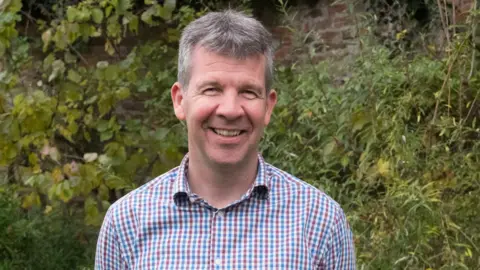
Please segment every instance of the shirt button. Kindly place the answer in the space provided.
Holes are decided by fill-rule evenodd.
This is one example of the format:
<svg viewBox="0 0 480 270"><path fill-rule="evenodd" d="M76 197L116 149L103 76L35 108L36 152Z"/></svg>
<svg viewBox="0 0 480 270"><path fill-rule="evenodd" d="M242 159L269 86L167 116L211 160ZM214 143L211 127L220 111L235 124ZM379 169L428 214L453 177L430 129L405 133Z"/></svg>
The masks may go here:
<svg viewBox="0 0 480 270"><path fill-rule="evenodd" d="M217 213L218 216L220 217L224 217L225 215L225 211L219 210Z"/></svg>
<svg viewBox="0 0 480 270"><path fill-rule="evenodd" d="M193 203L197 200L193 197L189 197L190 202Z"/></svg>
<svg viewBox="0 0 480 270"><path fill-rule="evenodd" d="M214 262L215 262L215 265L220 266L221 264L221 259L220 258L216 258Z"/></svg>

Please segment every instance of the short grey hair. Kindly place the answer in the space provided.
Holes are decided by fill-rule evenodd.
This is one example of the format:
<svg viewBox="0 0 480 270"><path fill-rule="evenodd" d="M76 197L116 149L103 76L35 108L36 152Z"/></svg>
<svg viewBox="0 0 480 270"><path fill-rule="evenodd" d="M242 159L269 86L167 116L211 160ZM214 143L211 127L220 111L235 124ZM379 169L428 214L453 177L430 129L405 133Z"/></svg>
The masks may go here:
<svg viewBox="0 0 480 270"><path fill-rule="evenodd" d="M190 77L191 54L196 46L200 46L208 51L230 57L241 59L256 55L264 55L266 59L265 76L265 83L266 91L268 92L273 82L273 54L272 35L259 21L240 12L231 10L219 12L211 12L199 18L192 22L183 30L180 42L178 60L178 81L186 88L188 85Z"/></svg>

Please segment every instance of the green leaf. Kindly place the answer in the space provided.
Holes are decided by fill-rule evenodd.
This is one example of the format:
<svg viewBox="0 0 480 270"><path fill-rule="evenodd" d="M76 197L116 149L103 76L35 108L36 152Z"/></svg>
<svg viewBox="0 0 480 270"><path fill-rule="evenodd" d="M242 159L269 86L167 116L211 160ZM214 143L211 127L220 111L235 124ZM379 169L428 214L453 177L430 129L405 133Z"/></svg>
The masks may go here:
<svg viewBox="0 0 480 270"><path fill-rule="evenodd" d="M105 13L106 17L109 17L113 8L112 6L108 6L105 10Z"/></svg>
<svg viewBox="0 0 480 270"><path fill-rule="evenodd" d="M65 181L61 183L60 184L60 192L56 195L65 203L71 200L73 196L73 191L71 187L70 188L70 183L69 181Z"/></svg>
<svg viewBox="0 0 480 270"><path fill-rule="evenodd" d="M323 150L323 154L326 156L330 155L336 147L336 142L334 141L332 141L325 145L325 146Z"/></svg>
<svg viewBox="0 0 480 270"><path fill-rule="evenodd" d="M50 82L56 78L62 75L65 71L65 65L63 61L56 59L58 60L53 61L52 66L52 72L49 77L48 80Z"/></svg>
<svg viewBox="0 0 480 270"><path fill-rule="evenodd" d="M124 14L126 12L132 7L132 3L131 0L118 0L118 4L116 8L118 13L120 14Z"/></svg>
<svg viewBox="0 0 480 270"><path fill-rule="evenodd" d="M112 81L117 79L118 78L119 68L117 65L109 65L105 70L105 79L108 81Z"/></svg>
<svg viewBox="0 0 480 270"><path fill-rule="evenodd" d="M153 24L152 17L156 12L156 6L150 6L146 11L141 14L141 20L146 23L149 24Z"/></svg>
<svg viewBox="0 0 480 270"><path fill-rule="evenodd" d="M176 4L176 0L165 0L163 5L164 9L165 13L166 11L167 17L163 19L171 19L172 12L175 10Z"/></svg>
<svg viewBox="0 0 480 270"><path fill-rule="evenodd" d="M103 184L101 184L98 189L98 194L100 199L106 201L109 199L109 190L107 186Z"/></svg>
<svg viewBox="0 0 480 270"><path fill-rule="evenodd" d="M85 218L85 222L88 226L89 225L99 226L101 222L101 217L99 212L98 209L96 201L91 197L88 197L84 204L84 210L86 215Z"/></svg>
<svg viewBox="0 0 480 270"><path fill-rule="evenodd" d="M110 55L114 55L115 53L115 49L112 44L110 40L107 39L106 43L105 41L104 50ZM104 62L103 60L102 62Z"/></svg>
<svg viewBox="0 0 480 270"><path fill-rule="evenodd" d="M96 95L94 95L92 96L85 101L84 104L87 105L93 104L98 98L98 96Z"/></svg>
<svg viewBox="0 0 480 270"><path fill-rule="evenodd" d="M13 160L17 155L17 150L15 146L13 145L7 145L6 149L5 153L6 151L6 157L11 160Z"/></svg>
<svg viewBox="0 0 480 270"><path fill-rule="evenodd" d="M111 139L113 136L113 131L105 131L107 132L102 132L100 136L100 139L101 141L105 141Z"/></svg>
<svg viewBox="0 0 480 270"><path fill-rule="evenodd" d="M165 128L158 128L155 132L155 136L154 134L155 139L160 141L164 139L168 133L169 131L169 129Z"/></svg>
<svg viewBox="0 0 480 270"><path fill-rule="evenodd" d="M102 155L100 155L98 159L98 161L101 163L99 164L106 165L111 165L111 158L104 154Z"/></svg>
<svg viewBox="0 0 480 270"><path fill-rule="evenodd" d="M127 87L123 87L119 89L118 89L115 94L116 94L117 99L122 100L123 100L129 97L130 95L130 89L126 88Z"/></svg>
<svg viewBox="0 0 480 270"><path fill-rule="evenodd" d="M74 22L77 17L77 16L79 12L75 7L71 6L69 6L67 10L67 20L70 22Z"/></svg>
<svg viewBox="0 0 480 270"><path fill-rule="evenodd" d="M102 116L108 113L112 108L115 102L113 96L109 93L110 94L105 94L101 95L100 99L98 103L98 108L101 115Z"/></svg>
<svg viewBox="0 0 480 270"><path fill-rule="evenodd" d="M24 101L25 97L24 94L19 94L15 96L14 101L13 103L15 107L18 107L22 105Z"/></svg>
<svg viewBox="0 0 480 270"><path fill-rule="evenodd" d="M102 23L104 16L102 9L96 8L92 10L92 18L95 23L98 24Z"/></svg>
<svg viewBox="0 0 480 270"><path fill-rule="evenodd" d="M344 168L348 166L349 162L350 161L348 156L346 155L344 156L343 156L341 160L341 164Z"/></svg>
<svg viewBox="0 0 480 270"><path fill-rule="evenodd" d="M67 78L71 81L76 83L80 83L82 78L79 73L78 74L75 70L71 69L68 72Z"/></svg>
<svg viewBox="0 0 480 270"><path fill-rule="evenodd" d="M139 21L138 16L132 16L128 24L129 30L134 33L138 33L138 29Z"/></svg>
<svg viewBox="0 0 480 270"><path fill-rule="evenodd" d="M368 117L366 113L362 111L358 112L357 112L352 115L352 122L353 126L352 131L354 132L362 129L365 124L368 123Z"/></svg>
<svg viewBox="0 0 480 270"><path fill-rule="evenodd" d="M97 129L99 132L103 132L107 130L109 127L109 122L105 120L100 120L97 125Z"/></svg>

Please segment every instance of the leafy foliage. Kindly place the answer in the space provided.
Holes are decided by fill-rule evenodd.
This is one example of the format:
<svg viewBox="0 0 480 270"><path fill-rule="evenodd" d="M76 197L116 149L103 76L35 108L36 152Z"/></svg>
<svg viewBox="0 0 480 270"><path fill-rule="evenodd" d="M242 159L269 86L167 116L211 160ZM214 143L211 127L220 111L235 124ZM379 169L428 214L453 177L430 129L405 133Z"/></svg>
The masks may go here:
<svg viewBox="0 0 480 270"><path fill-rule="evenodd" d="M0 238L0 255L8 257L2 268L28 268L43 260L37 256L12 257L38 248L37 243L45 244L49 252L74 250L75 255L64 255L44 268L64 267L85 255L92 261L93 248L85 254L81 244L76 248L72 238L64 238L75 234L73 230L57 231L59 227L66 225L49 213L59 213L73 220L81 216L85 225L98 229L110 204L131 190L178 164L186 150L185 128L173 116L168 91L176 76L177 42L182 28L209 8L223 6L223 1L203 1L201 8L169 1L93 0L52 2L49 19L20 17L21 0L9 0L0 5L0 165L6 172L5 183L20 197L1 201L5 219L1 219L1 231L18 226L12 241ZM266 160L322 189L343 205L354 231L359 269L475 269L480 267L480 237L478 208L480 188L479 76L475 71L477 59L472 43L476 32L471 29L456 34L446 50L431 47L427 53L393 55L388 49L362 39L363 49L353 64L335 68L333 63L297 62L278 67L276 85L279 101L261 147ZM24 36L17 23L24 24L27 19L40 31L38 37ZM249 8L250 1L239 0L237 4ZM90 57L99 45L104 53ZM470 23L475 25L478 15L473 11Z"/></svg>
<svg viewBox="0 0 480 270"><path fill-rule="evenodd" d="M178 40L178 28L170 28L165 39L152 40L132 49L122 61L99 61L93 66L75 49L94 38L103 36L105 51L111 55L116 54L117 47L128 32L138 32L140 19L148 25L155 25L157 19L170 20L175 2L166 1L162 6L155 2L148 3L144 12L137 15L130 11L130 1L81 1L78 5L65 7L65 17L51 20L49 25L37 20L38 27L42 30L42 50L45 56L42 62L37 62L29 56L32 44L14 34L3 35L7 55L1 83L2 111L0 129L0 163L11 168L9 178L10 183L30 186L33 190L24 198L23 207L41 206L57 207L56 202L71 203L79 199L83 201L87 224L100 225L104 214L110 203L120 196L178 163L182 156L180 148L185 144L175 132L182 129L171 115L168 100L168 89L175 79L175 50L171 44ZM38 70L38 81L31 87L22 83L23 72L33 67ZM11 20L7 20L10 30L3 33L15 33L14 19L17 8L9 13ZM133 106L137 115L131 118L124 113L127 106ZM193 14L185 8L179 12ZM181 17L188 20L194 17ZM155 117L162 114L167 117Z"/></svg>
<svg viewBox="0 0 480 270"><path fill-rule="evenodd" d="M478 207L480 192L480 130L479 125L479 75L464 68L476 66L471 60L475 50L469 44L470 34L464 33L458 35L442 58L419 52L413 57L406 53L393 58L390 51L379 45L368 45L353 65L340 68L341 79L331 71L335 64L326 62L318 65L300 63L280 68L277 86L281 98L268 131L263 149L267 159L324 190L344 207L354 230L359 268L376 269L479 269L480 237Z"/></svg>
<svg viewBox="0 0 480 270"><path fill-rule="evenodd" d="M79 268L82 266L90 266L94 251L95 242L88 239L93 239L94 230L88 229L83 223L78 223L71 214L67 214L49 209L47 215L38 209L28 212L19 211L21 206L21 200L17 197L12 195L11 190L1 190L0 195L0 269L71 269L73 265Z"/></svg>

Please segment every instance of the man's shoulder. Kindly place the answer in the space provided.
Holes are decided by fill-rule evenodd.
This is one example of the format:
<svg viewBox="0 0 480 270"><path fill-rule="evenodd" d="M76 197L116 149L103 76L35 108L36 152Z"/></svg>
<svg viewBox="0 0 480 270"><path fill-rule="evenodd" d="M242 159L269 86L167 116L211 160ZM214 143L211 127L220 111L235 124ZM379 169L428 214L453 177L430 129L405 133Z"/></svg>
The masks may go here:
<svg viewBox="0 0 480 270"><path fill-rule="evenodd" d="M119 215L127 213L132 210L140 210L144 204L150 204L154 202L158 204L167 204L171 201L173 201L172 194L173 186L179 171L179 166L172 169L153 179L128 193L119 199L109 207L109 211L113 215Z"/></svg>
<svg viewBox="0 0 480 270"><path fill-rule="evenodd" d="M305 203L309 203L327 205L326 207L331 207L341 211L340 205L331 197L327 194L319 187L317 187L310 183L292 174L272 165L267 163L266 165L267 172L270 176L270 183L272 191L278 197L283 200L294 197Z"/></svg>
<svg viewBox="0 0 480 270"><path fill-rule="evenodd" d="M345 212L340 204L322 190L307 182L302 180L295 176L271 165L267 165L267 170L269 171L271 179L272 203L281 207L288 206L289 209L294 209L299 213L306 213L303 217L308 233L314 236L319 245L323 240L338 237L335 233L345 227L349 229L346 219Z"/></svg>

